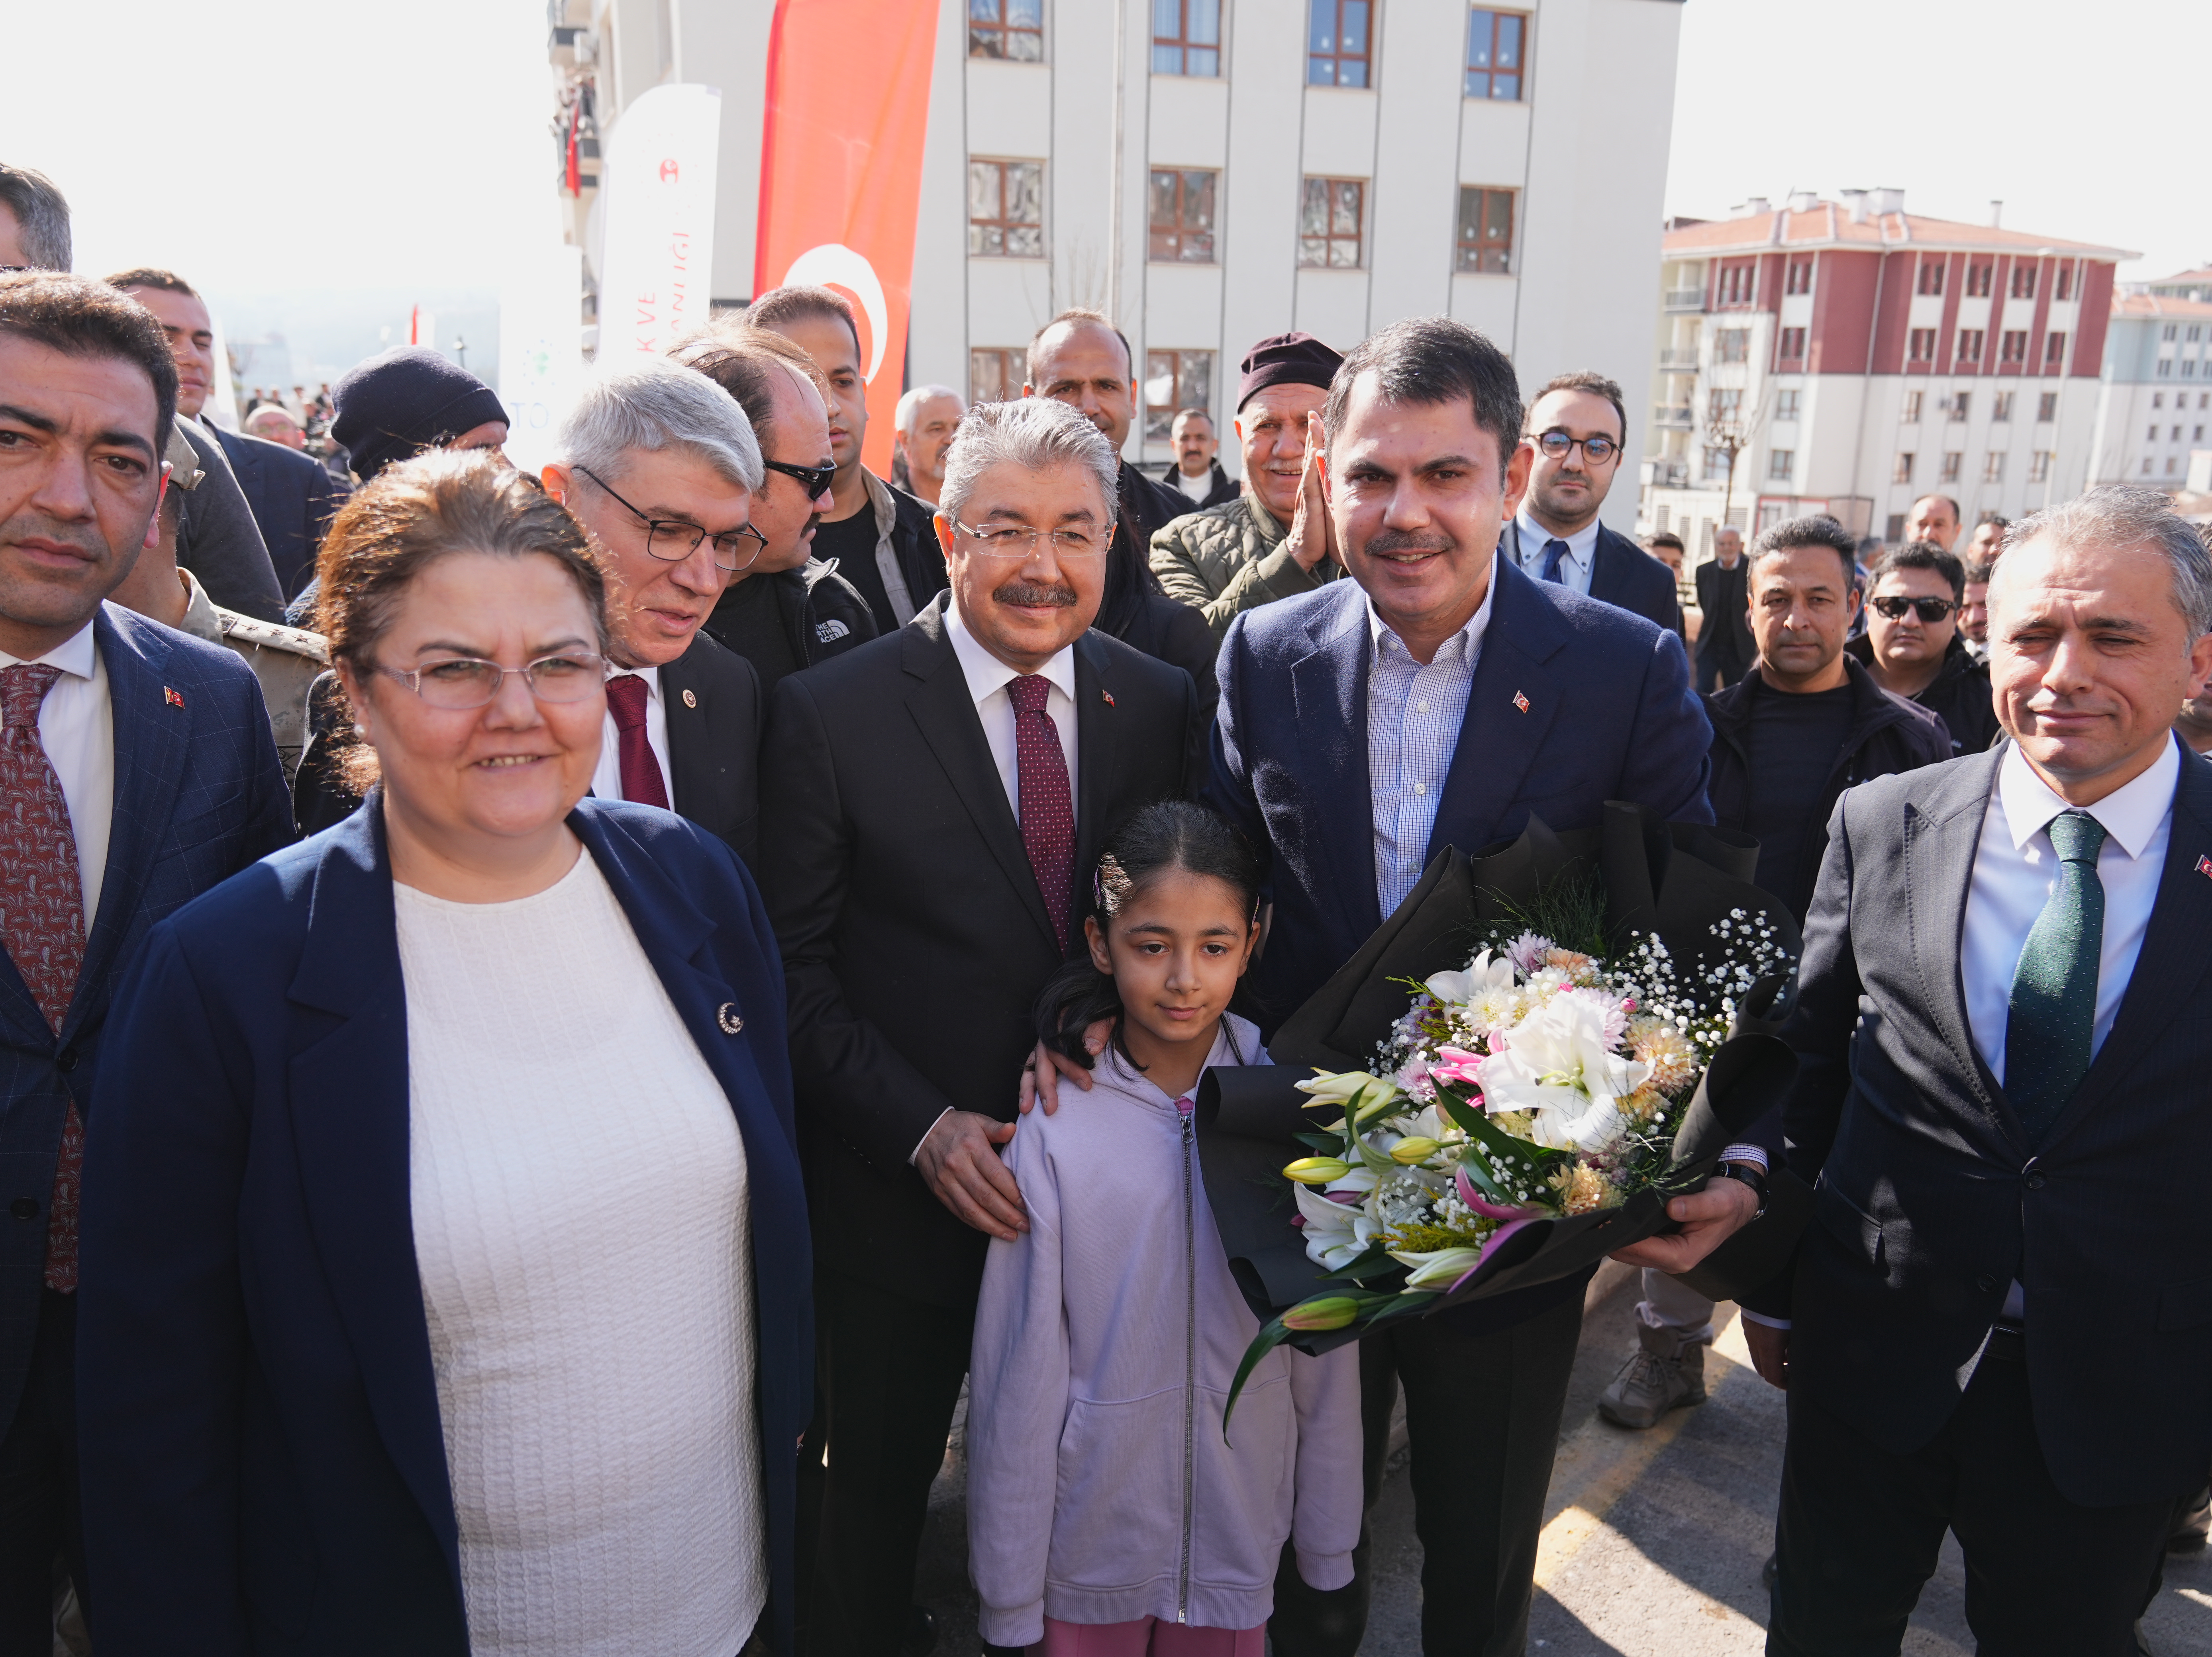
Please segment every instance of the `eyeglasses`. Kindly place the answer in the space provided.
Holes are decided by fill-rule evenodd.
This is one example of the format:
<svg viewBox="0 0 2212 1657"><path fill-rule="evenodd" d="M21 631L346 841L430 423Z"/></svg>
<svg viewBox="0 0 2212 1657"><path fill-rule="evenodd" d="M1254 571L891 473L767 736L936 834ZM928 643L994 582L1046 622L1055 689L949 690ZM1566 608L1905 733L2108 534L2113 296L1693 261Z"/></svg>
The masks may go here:
<svg viewBox="0 0 2212 1657"><path fill-rule="evenodd" d="M661 561L678 562L692 555L709 533L702 526L684 519L653 519L621 496L588 468L580 465L574 468L647 526L647 551ZM764 535L749 524L730 532L712 536L714 564L721 570L730 574L749 568L768 544Z"/></svg>
<svg viewBox="0 0 2212 1657"><path fill-rule="evenodd" d="M1049 536L1057 558L1079 560L1097 556L1104 551L1104 546L1087 531L1072 530L1040 531L1028 526L972 527L955 521L954 527L976 542L978 552L991 558L1026 560L1035 554L1040 535Z"/></svg>
<svg viewBox="0 0 2212 1657"><path fill-rule="evenodd" d="M1581 448L1587 464L1602 465L1614 458L1621 446L1613 440L1600 435L1577 440L1563 430L1553 428L1542 433L1535 440L1537 446L1547 458L1563 461L1577 446Z"/></svg>
<svg viewBox="0 0 2212 1657"><path fill-rule="evenodd" d="M483 707L497 698L508 675L521 675L538 701L554 704L571 704L586 701L605 682L605 658L592 652L573 652L544 657L520 667L505 667L486 659L465 658L434 662L411 671L379 665L376 671L401 682L431 707L453 712Z"/></svg>
<svg viewBox="0 0 2212 1657"><path fill-rule="evenodd" d="M1901 620L1910 610L1915 612L1922 623L1931 626L1939 623L1960 607L1954 600L1932 597L1910 598L1895 595L1886 595L1870 599L1871 607L1881 616L1893 621Z"/></svg>
<svg viewBox="0 0 2212 1657"><path fill-rule="evenodd" d="M768 470L784 474L798 480L805 489L810 500L818 496L829 488L836 475L836 466L805 466L763 459L763 464Z"/></svg>

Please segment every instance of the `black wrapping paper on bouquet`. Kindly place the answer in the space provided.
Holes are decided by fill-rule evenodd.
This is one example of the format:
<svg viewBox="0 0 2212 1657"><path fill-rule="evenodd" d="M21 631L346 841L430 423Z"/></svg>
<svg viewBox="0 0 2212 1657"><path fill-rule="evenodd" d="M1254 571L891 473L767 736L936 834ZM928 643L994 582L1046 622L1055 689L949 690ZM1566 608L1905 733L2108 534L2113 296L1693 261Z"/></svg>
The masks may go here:
<svg viewBox="0 0 2212 1657"><path fill-rule="evenodd" d="M1297 1136L1316 1127L1310 1099L1294 1086L1311 1072L1364 1070L1408 1005L1407 982L1462 966L1496 926L1528 912L1553 882L1598 876L1603 888L1607 937L1618 946L1630 932L1656 933L1684 974L1694 974L1718 946L1711 928L1734 911L1765 913L1791 959L1801 952L1798 930L1781 905L1751 883L1757 845L1706 826L1661 823L1644 807L1609 802L1599 828L1559 835L1534 817L1518 840L1471 858L1449 847L1432 860L1416 888L1352 959L1279 1029L1269 1047L1274 1066L1209 1070L1195 1098L1194 1128L1206 1193L1237 1281L1262 1324L1318 1296L1395 1291L1406 1274L1396 1266L1351 1282L1309 1259L1282 1165L1304 1151ZM1670 1198L1702 1188L1723 1149L1783 1099L1796 1077L1796 1057L1778 1038L1789 984L1779 977L1761 980L1738 1004L1729 1037L1715 1053L1678 1126L1667 1173L1615 1209L1525 1222L1448 1294L1405 1296L1351 1328L1291 1334L1289 1343L1307 1352L1326 1351L1390 1321L1565 1278L1639 1240L1674 1229L1664 1211ZM1777 1193L1767 1216L1731 1239L1688 1280L1719 1298L1771 1278L1796 1243L1795 1193Z"/></svg>

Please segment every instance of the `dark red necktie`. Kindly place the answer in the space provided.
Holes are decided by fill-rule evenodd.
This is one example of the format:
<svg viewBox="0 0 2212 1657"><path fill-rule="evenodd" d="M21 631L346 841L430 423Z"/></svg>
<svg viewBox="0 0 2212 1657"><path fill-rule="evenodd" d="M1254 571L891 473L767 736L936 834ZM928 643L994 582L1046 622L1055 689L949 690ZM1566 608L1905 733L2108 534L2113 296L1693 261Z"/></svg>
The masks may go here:
<svg viewBox="0 0 2212 1657"><path fill-rule="evenodd" d="M43 749L38 728L39 709L61 671L49 665L19 665L0 669L0 936L24 984L58 1036L78 980L85 941L82 890L73 828L59 780ZM77 1211L84 1144L82 1123L73 1099L67 1109L52 1193L45 1286L70 1293L77 1287Z"/></svg>
<svg viewBox="0 0 2212 1657"><path fill-rule="evenodd" d="M1051 682L1035 675L1017 677L1008 683L1007 691L1015 710L1020 826L1027 853L1062 953L1068 945L1075 825L1067 769L1056 725L1046 708Z"/></svg>
<svg viewBox="0 0 2212 1657"><path fill-rule="evenodd" d="M670 804L659 763L648 742L647 723L649 689L645 681L633 673L611 678L605 686L609 707L617 726L618 762L623 799L666 809Z"/></svg>

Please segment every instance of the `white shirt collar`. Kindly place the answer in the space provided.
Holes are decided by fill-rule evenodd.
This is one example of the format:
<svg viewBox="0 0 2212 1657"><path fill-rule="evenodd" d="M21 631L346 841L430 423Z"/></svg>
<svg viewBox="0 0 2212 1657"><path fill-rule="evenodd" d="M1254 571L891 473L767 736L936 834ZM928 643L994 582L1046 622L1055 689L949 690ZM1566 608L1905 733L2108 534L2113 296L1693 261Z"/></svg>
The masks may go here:
<svg viewBox="0 0 2212 1657"><path fill-rule="evenodd" d="M1552 539L1565 539L1571 557L1578 567L1590 563L1602 522L1595 518L1572 536L1559 537L1534 520L1524 506L1516 517L1522 563L1540 563L1546 543Z"/></svg>
<svg viewBox="0 0 2212 1657"><path fill-rule="evenodd" d="M2170 811L2178 783L2181 759L2176 739L2170 739L2160 758L2133 780L2090 806L2077 808L2069 805L2035 774L2015 743L2008 744L2001 762L1997 791L2008 833L2015 849L2021 849L2057 815L2076 808L2093 816L2132 859L2141 855Z"/></svg>
<svg viewBox="0 0 2212 1657"><path fill-rule="evenodd" d="M97 666L97 650L93 621L88 621L79 632L40 657L28 659L30 663L52 665L76 677L89 680L94 677ZM26 660L0 651L0 666L26 665Z"/></svg>
<svg viewBox="0 0 2212 1657"><path fill-rule="evenodd" d="M1490 619L1498 584L1498 568L1497 555L1494 551L1488 585L1480 605L1463 628L1439 646L1436 659L1441 659L1454 649L1453 639L1465 641L1460 647L1464 660L1472 662L1480 649ZM1381 619L1370 595L1365 598L1372 652L1379 659L1386 638L1403 650L1403 640Z"/></svg>
<svg viewBox="0 0 2212 1657"><path fill-rule="evenodd" d="M964 622L957 602L948 601L945 610L945 628L968 683L973 701L978 704L1023 674L991 654ZM1075 701L1076 683L1072 645L1063 647L1038 671L1072 702Z"/></svg>
<svg viewBox="0 0 2212 1657"><path fill-rule="evenodd" d="M657 665L630 668L611 663L609 677L636 677L647 685L649 703L661 699L662 691L659 678L659 668Z"/></svg>

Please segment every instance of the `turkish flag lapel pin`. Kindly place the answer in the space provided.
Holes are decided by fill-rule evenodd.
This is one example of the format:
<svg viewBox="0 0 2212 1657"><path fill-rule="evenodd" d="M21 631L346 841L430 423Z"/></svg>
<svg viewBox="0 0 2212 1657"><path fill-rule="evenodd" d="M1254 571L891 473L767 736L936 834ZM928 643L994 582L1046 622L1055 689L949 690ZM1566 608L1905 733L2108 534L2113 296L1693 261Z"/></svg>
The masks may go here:
<svg viewBox="0 0 2212 1657"><path fill-rule="evenodd" d="M1512 699L1512 702L1518 711L1525 713L1529 711L1530 702L1524 694L1516 690Z"/></svg>
<svg viewBox="0 0 2212 1657"><path fill-rule="evenodd" d="M164 686L165 701L167 705L180 709L184 708L185 704L181 694L173 688Z"/></svg>

